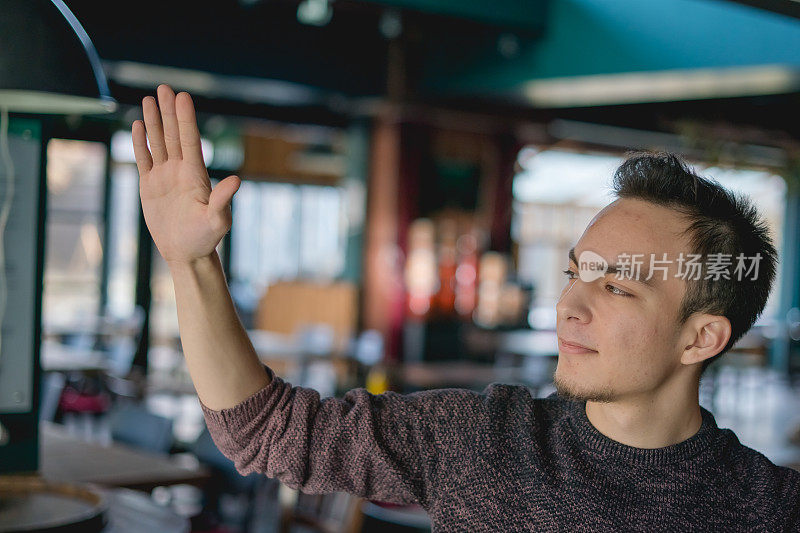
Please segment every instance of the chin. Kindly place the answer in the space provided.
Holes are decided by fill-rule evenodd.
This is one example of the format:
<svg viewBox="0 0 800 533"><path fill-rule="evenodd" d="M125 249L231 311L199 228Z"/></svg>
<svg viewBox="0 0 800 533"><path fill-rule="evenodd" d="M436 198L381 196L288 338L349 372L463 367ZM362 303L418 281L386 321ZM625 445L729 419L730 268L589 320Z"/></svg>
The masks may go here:
<svg viewBox="0 0 800 533"><path fill-rule="evenodd" d="M561 365L558 365L553 377L553 382L560 397L571 400L607 403L615 401L617 397L611 388L607 386L585 382L578 376L564 376L558 372Z"/></svg>

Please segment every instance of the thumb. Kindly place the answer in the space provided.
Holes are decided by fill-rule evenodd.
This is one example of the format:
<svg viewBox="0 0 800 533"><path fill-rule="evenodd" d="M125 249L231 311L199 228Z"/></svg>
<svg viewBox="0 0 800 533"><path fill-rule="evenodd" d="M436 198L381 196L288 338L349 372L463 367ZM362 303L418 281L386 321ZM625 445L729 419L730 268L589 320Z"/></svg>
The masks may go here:
<svg viewBox="0 0 800 533"><path fill-rule="evenodd" d="M232 175L226 178L216 185L209 195L209 208L215 213L219 213L228 208L234 195L238 190L241 184L241 180L238 176Z"/></svg>

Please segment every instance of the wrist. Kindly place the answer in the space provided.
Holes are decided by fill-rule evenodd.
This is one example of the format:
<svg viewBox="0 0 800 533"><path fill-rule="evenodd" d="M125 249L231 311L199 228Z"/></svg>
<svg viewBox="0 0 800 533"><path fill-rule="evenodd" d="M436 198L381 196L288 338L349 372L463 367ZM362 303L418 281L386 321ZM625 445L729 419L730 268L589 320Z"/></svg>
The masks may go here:
<svg viewBox="0 0 800 533"><path fill-rule="evenodd" d="M204 256L187 260L180 260L166 261L168 268L172 274L189 271L205 270L209 268L213 268L219 260L217 252L215 249L211 254Z"/></svg>

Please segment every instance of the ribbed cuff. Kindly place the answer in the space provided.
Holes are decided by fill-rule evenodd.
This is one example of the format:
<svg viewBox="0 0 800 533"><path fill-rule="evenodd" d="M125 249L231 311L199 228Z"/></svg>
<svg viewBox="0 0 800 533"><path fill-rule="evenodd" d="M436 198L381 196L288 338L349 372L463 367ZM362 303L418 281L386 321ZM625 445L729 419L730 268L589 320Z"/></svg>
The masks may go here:
<svg viewBox="0 0 800 533"><path fill-rule="evenodd" d="M219 410L214 410L208 407L200 400L199 400L207 425L217 425L228 429L231 425L240 426L243 421L251 420L266 408L271 398L275 397L274 393L283 387L284 382L280 377L276 376L273 370L264 364L263 367L269 376L270 380L269 384L236 405L232 407Z"/></svg>

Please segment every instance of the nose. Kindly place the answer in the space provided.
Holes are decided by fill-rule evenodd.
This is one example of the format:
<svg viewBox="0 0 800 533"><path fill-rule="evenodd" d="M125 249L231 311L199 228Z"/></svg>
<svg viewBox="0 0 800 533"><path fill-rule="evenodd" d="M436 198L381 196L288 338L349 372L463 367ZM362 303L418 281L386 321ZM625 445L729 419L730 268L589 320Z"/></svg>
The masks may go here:
<svg viewBox="0 0 800 533"><path fill-rule="evenodd" d="M557 317L559 322L571 319L586 323L591 322L591 312L588 303L589 295L586 293L589 288L589 283L584 282L577 278L568 281L567 285L562 291L559 299L556 305Z"/></svg>

